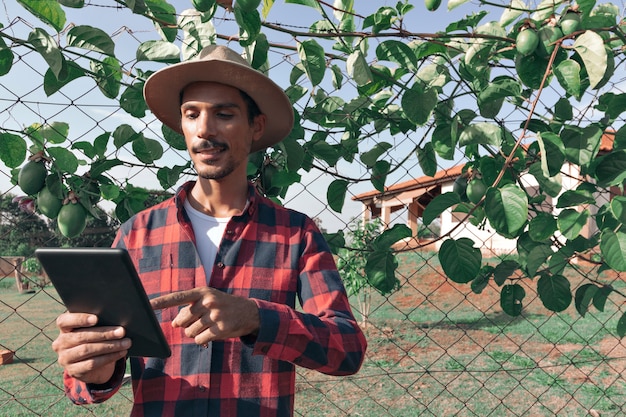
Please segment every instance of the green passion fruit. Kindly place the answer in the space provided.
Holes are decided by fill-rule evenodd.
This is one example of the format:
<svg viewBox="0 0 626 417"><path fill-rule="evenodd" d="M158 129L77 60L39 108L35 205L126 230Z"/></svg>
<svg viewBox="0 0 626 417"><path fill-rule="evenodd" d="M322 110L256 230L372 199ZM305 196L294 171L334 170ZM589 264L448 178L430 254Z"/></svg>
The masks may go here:
<svg viewBox="0 0 626 417"><path fill-rule="evenodd" d="M63 201L52 193L46 185L38 192L36 201L38 210L48 218L53 219L57 217L61 208L63 204Z"/></svg>
<svg viewBox="0 0 626 417"><path fill-rule="evenodd" d="M468 182L466 191L467 197L472 203L476 204L482 199L486 192L487 188L483 180L479 178L473 178Z"/></svg>
<svg viewBox="0 0 626 417"><path fill-rule="evenodd" d="M468 183L468 179L464 175L460 175L462 176L457 177L453 184L453 192L457 193L460 197L461 201L467 201L467 197L466 192Z"/></svg>
<svg viewBox="0 0 626 417"><path fill-rule="evenodd" d="M539 43L539 37L536 31L532 29L524 29L517 34L515 47L517 51L521 54L525 56L532 54L536 50Z"/></svg>
<svg viewBox="0 0 626 417"><path fill-rule="evenodd" d="M537 54L541 57L546 57L550 56L555 48L555 42L560 39L563 35L563 33L559 27L547 25L538 30L539 42L537 48Z"/></svg>
<svg viewBox="0 0 626 417"><path fill-rule="evenodd" d="M36 161L30 160L21 168L18 174L18 184L22 191L28 195L35 195L44 187L47 174L47 170L43 161Z"/></svg>
<svg viewBox="0 0 626 417"><path fill-rule="evenodd" d="M565 14L560 21L559 24L562 31L563 35L567 36L575 32L580 29L581 23L581 18L579 13L570 11Z"/></svg>
<svg viewBox="0 0 626 417"><path fill-rule="evenodd" d="M428 11L434 11L436 10L440 7L441 3L441 0L425 0L425 5Z"/></svg>
<svg viewBox="0 0 626 417"><path fill-rule="evenodd" d="M69 202L61 207L57 217L57 221L59 229L62 235L68 238L73 238L79 236L84 230L86 226L87 212L83 206L79 203L75 203Z"/></svg>

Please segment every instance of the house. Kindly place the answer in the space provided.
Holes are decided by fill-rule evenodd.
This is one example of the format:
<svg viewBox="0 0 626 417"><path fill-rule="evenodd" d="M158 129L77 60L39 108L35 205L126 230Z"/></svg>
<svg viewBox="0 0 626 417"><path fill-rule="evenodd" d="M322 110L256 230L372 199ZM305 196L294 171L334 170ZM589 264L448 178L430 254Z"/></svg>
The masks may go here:
<svg viewBox="0 0 626 417"><path fill-rule="evenodd" d="M393 214L403 213L405 223L412 231L412 237L396 244L396 249L438 250L443 240L439 238L431 239L421 239L417 237L421 217L426 206L438 195L452 191L454 182L463 172L463 163L440 171L433 176L423 176L386 187L384 192L375 190L355 195L352 199L363 204L362 222L366 222L374 218L380 218L387 227L394 223ZM468 222L464 213L456 213L449 209L440 216L440 229L439 236L443 237L448 235L455 239L467 237L476 242L482 242L481 250L484 256L491 256L512 253L516 251L516 240L506 239L495 232L488 223L479 228ZM581 182L579 167L566 162L561 170L562 176L563 190L575 189ZM587 207L593 216L598 208L606 203L614 196L623 193L615 186L605 194L596 196L597 204ZM601 137L600 154L608 152L612 149L615 132L607 131ZM526 173L520 178L530 195L534 194L533 189L538 190L538 183L532 175ZM556 214L561 210L556 207L557 198L547 197L541 206L546 210ZM595 224L590 221L580 234L590 236L597 231Z"/></svg>

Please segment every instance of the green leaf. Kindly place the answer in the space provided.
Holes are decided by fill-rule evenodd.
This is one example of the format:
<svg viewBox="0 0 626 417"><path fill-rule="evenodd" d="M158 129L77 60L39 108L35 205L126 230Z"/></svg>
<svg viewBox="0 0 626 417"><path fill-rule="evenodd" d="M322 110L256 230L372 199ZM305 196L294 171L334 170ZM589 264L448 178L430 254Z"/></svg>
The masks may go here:
<svg viewBox="0 0 626 417"><path fill-rule="evenodd" d="M134 117L141 118L146 115L147 107L143 94L143 87L144 83L140 82L131 85L126 88L121 95L119 100L121 108Z"/></svg>
<svg viewBox="0 0 626 417"><path fill-rule="evenodd" d="M553 215L549 213L544 212L540 212L534 217L533 217L529 223L528 233L531 238L532 239L537 242L542 242L551 237L557 229L557 223Z"/></svg>
<svg viewBox="0 0 626 417"><path fill-rule="evenodd" d="M66 17L65 13L58 2L55 0L17 0L21 5L43 22L53 27L57 32L61 32L63 29L66 21Z"/></svg>
<svg viewBox="0 0 626 417"><path fill-rule="evenodd" d="M327 200L329 205L331 209L338 213L342 212L348 185L347 181L339 179L335 179L329 186L327 192Z"/></svg>
<svg viewBox="0 0 626 417"><path fill-rule="evenodd" d="M526 261L526 270L529 277L533 277L537 275L537 273L541 267L547 260L554 253L549 245L537 245L530 250L527 256Z"/></svg>
<svg viewBox="0 0 626 417"><path fill-rule="evenodd" d="M432 176L436 174L438 166L437 165L436 155L433 147L432 142L427 142L423 148L419 147L416 149L416 154L421 168L425 175Z"/></svg>
<svg viewBox="0 0 626 417"><path fill-rule="evenodd" d="M526 223L528 214L528 201L526 193L515 184L507 184L500 188L489 188L486 194L485 206L485 213L492 227L499 233L505 237L512 238L516 237L522 230Z"/></svg>
<svg viewBox="0 0 626 417"><path fill-rule="evenodd" d="M395 272L398 266L398 263L394 255L388 250L384 250L380 251L376 251L367 257L365 272L369 283L378 291L384 295L392 292L399 287L399 282L395 275Z"/></svg>
<svg viewBox="0 0 626 417"><path fill-rule="evenodd" d="M136 132L130 125L126 124L121 124L123 125L118 126L113 133L113 137L114 141L113 142L116 148L119 149L126 144L131 142L138 138L140 134Z"/></svg>
<svg viewBox="0 0 626 417"><path fill-rule="evenodd" d="M53 122L50 124L43 125L40 131L42 137L46 140L51 143L58 144L62 143L66 141L69 133L69 124L64 122Z"/></svg>
<svg viewBox="0 0 626 417"><path fill-rule="evenodd" d="M36 28L29 34L28 39L37 51L44 59L57 79L61 77L65 59L56 41L44 30L40 28Z"/></svg>
<svg viewBox="0 0 626 417"><path fill-rule="evenodd" d="M503 27L507 26L518 18L523 12L523 10L528 9L527 5L523 1L519 0L512 0L510 3L508 8L504 10L499 20L499 24Z"/></svg>
<svg viewBox="0 0 626 417"><path fill-rule="evenodd" d="M577 36L573 46L583 60L589 78L590 88L595 88L602 80L607 69L607 52L605 48L603 38L597 33L593 31L587 31L582 34Z"/></svg>
<svg viewBox="0 0 626 417"><path fill-rule="evenodd" d="M75 173L78 168L79 163L77 158L72 152L65 148L57 147L50 147L46 149L48 153L52 158L56 167L62 172L71 174Z"/></svg>
<svg viewBox="0 0 626 417"><path fill-rule="evenodd" d="M297 4L306 6L311 7L321 12L323 11L318 1L316 0L285 0L286 5L287 4Z"/></svg>
<svg viewBox="0 0 626 417"><path fill-rule="evenodd" d="M572 296L568 279L562 275L555 275L543 274L537 283L537 289L539 297L546 308L551 311L556 312L564 311L571 304Z"/></svg>
<svg viewBox="0 0 626 417"><path fill-rule="evenodd" d="M117 166L123 165L122 161L118 159L104 159L94 162L91 166L90 173L92 178L95 178L107 171ZM105 199L112 199L105 197L103 190L103 185L101 185L101 190L102 194ZM119 192L119 188L117 191Z"/></svg>
<svg viewBox="0 0 626 417"><path fill-rule="evenodd" d="M501 291L500 298L500 305L503 311L507 314L514 317L520 315L523 308L523 304L522 302L525 297L525 290L518 284L512 284L503 286Z"/></svg>
<svg viewBox="0 0 626 417"><path fill-rule="evenodd" d="M598 152L600 147L601 139L603 132L599 126L595 125L591 125L584 128L580 128L575 126L565 126L560 136L565 147L565 153L567 160L577 165L587 166L594 159Z"/></svg>
<svg viewBox="0 0 626 417"><path fill-rule="evenodd" d="M565 147L560 137L554 133L550 132L542 132L537 135L538 142L541 150L541 166L545 177L552 177L558 174L561 170L565 161Z"/></svg>
<svg viewBox="0 0 626 417"><path fill-rule="evenodd" d="M170 42L151 40L140 44L136 52L136 57L137 61L152 61L166 63L176 63L180 62L180 50L176 45Z"/></svg>
<svg viewBox="0 0 626 417"><path fill-rule="evenodd" d="M153 22L163 38L171 42L175 41L178 32L177 27L177 13L175 7L167 2L166 0L142 0L149 9L149 15L154 16Z"/></svg>
<svg viewBox="0 0 626 417"><path fill-rule="evenodd" d="M515 59L515 66L518 76L522 82L525 85L532 89L539 89L542 84L543 79L548 67L548 60L540 57L535 54L524 56L521 54L516 54ZM550 76L545 80L547 85L550 81Z"/></svg>
<svg viewBox="0 0 626 417"><path fill-rule="evenodd" d="M425 207L422 218L424 226L428 226L446 210L451 207L461 202L459 194L452 192L446 192L437 196Z"/></svg>
<svg viewBox="0 0 626 417"><path fill-rule="evenodd" d="M592 301L599 288L595 284L588 283L580 286L576 291L574 299L576 309L583 318L585 316Z"/></svg>
<svg viewBox="0 0 626 417"><path fill-rule="evenodd" d="M613 215L621 224L626 224L626 196L618 195L613 198L610 203L610 208Z"/></svg>
<svg viewBox="0 0 626 417"><path fill-rule="evenodd" d="M457 283L467 283L473 280L479 273L482 260L482 255L480 249L474 247L474 242L468 238L462 238L458 239L448 239L443 242L438 253L438 257L441 265L446 275L453 281Z"/></svg>
<svg viewBox="0 0 626 417"><path fill-rule="evenodd" d="M159 141L152 139L146 138L143 134L139 134L139 137L135 138L132 143L132 148L136 157L145 164L151 164L155 161L161 158L163 154L163 149Z"/></svg>
<svg viewBox="0 0 626 417"><path fill-rule="evenodd" d="M118 60L113 57L106 57L102 62L95 61L91 61L91 70L96 74L95 76L96 82L101 92L108 98L115 99L119 93L122 76L121 66Z"/></svg>
<svg viewBox="0 0 626 417"><path fill-rule="evenodd" d="M389 61L397 64L401 68L405 68L412 72L418 72L418 62L415 54L411 48L406 43L395 40L386 40L379 44L376 49L376 56L379 61Z"/></svg>
<svg viewBox="0 0 626 417"><path fill-rule="evenodd" d="M567 93L573 96L578 100L581 99L584 92L584 87L581 81L581 67L579 63L571 59L566 59L560 63L554 68L554 72L560 85L564 88Z"/></svg>
<svg viewBox="0 0 626 417"><path fill-rule="evenodd" d="M475 145L479 144L492 145L498 147L501 145L502 139L502 129L496 124L485 122L480 122L467 126L461 133L459 139L459 145L462 146Z"/></svg>
<svg viewBox="0 0 626 417"><path fill-rule="evenodd" d="M572 240L579 236L580 232L587 223L589 216L589 212L587 209L580 212L574 209L565 209L559 213L557 220L559 231L568 239Z"/></svg>
<svg viewBox="0 0 626 417"><path fill-rule="evenodd" d="M58 0L59 3L64 6L72 8L83 8L84 6L84 0Z"/></svg>
<svg viewBox="0 0 626 417"><path fill-rule="evenodd" d="M600 249L604 260L609 267L617 271L622 272L626 271L626 233L619 231L613 231L609 229L605 229L601 234L600 241Z"/></svg>
<svg viewBox="0 0 626 417"><path fill-rule="evenodd" d="M386 151L392 148L391 144L387 142L380 142L375 144L373 148L361 154L360 160L369 168L372 168L376 163L382 154L383 155Z"/></svg>
<svg viewBox="0 0 626 417"><path fill-rule="evenodd" d="M626 313L623 313L620 318L617 325L616 331L619 337L622 338L626 335Z"/></svg>
<svg viewBox="0 0 626 417"><path fill-rule="evenodd" d="M396 224L393 226L385 230L379 235L375 239L371 244L372 247L378 250L389 249L394 244L403 239L408 238L412 236L412 232L410 228L403 224Z"/></svg>
<svg viewBox="0 0 626 417"><path fill-rule="evenodd" d="M12 51L6 44L3 38L0 38L0 76L3 76L10 72L14 59L14 55Z"/></svg>
<svg viewBox="0 0 626 417"><path fill-rule="evenodd" d="M47 70L44 76L44 91L48 97L61 89L70 82L78 78L86 75L84 69L73 62L66 60L64 69L58 79L54 74L51 69Z"/></svg>
<svg viewBox="0 0 626 417"><path fill-rule="evenodd" d="M245 47L251 45L256 41L257 37L261 32L261 18L258 10L245 11L240 7L239 3L235 3L234 12L236 21L239 27L239 44Z"/></svg>
<svg viewBox="0 0 626 417"><path fill-rule="evenodd" d="M495 267L493 273L496 284L500 286L504 284L504 283L514 272L520 268L520 266L518 262L514 260L504 260L499 264Z"/></svg>
<svg viewBox="0 0 626 417"><path fill-rule="evenodd" d="M189 166L187 165L180 166L175 164L173 167L164 167L160 168L157 172L157 178L162 188L166 190L172 187L177 183L185 169Z"/></svg>
<svg viewBox="0 0 626 417"><path fill-rule="evenodd" d="M430 88L424 89L420 84L416 83L410 89L405 91L402 97L401 102L404 112L409 120L418 126L422 126L428 122L433 111L437 105L438 101L438 94L434 88Z"/></svg>
<svg viewBox="0 0 626 417"><path fill-rule="evenodd" d="M621 185L626 178L626 150L618 150L597 158L594 172L600 186Z"/></svg>
<svg viewBox="0 0 626 417"><path fill-rule="evenodd" d="M375 163L373 169L372 167L372 172L371 181L374 187L380 192L384 192L385 186L385 182L390 169L390 163L384 160L380 160Z"/></svg>
<svg viewBox="0 0 626 417"><path fill-rule="evenodd" d="M0 134L0 160L9 168L15 168L21 165L24 161L26 157L27 146L26 142L22 137L5 132Z"/></svg>
<svg viewBox="0 0 626 417"><path fill-rule="evenodd" d="M346 61L346 66L347 74L356 82L358 86L363 86L373 81L373 77L372 72L361 50L357 49L349 55Z"/></svg>
<svg viewBox="0 0 626 417"><path fill-rule="evenodd" d="M314 86L318 85L322 81L326 69L325 52L323 47L313 39L311 39L298 43L297 48L300 59L306 74Z"/></svg>
<svg viewBox="0 0 626 417"><path fill-rule="evenodd" d="M76 26L69 30L67 34L67 40L68 46L71 46L103 53L110 56L114 56L115 44L108 34L101 29L85 25Z"/></svg>
<svg viewBox="0 0 626 417"><path fill-rule="evenodd" d="M602 285L596 293L593 298L593 305L598 311L603 312L605 307L605 305L609 295L612 293L613 289L612 287L607 285Z"/></svg>
<svg viewBox="0 0 626 417"><path fill-rule="evenodd" d="M185 151L187 149L185 141L184 136L163 124L161 130L163 137L166 143L174 149L179 150Z"/></svg>

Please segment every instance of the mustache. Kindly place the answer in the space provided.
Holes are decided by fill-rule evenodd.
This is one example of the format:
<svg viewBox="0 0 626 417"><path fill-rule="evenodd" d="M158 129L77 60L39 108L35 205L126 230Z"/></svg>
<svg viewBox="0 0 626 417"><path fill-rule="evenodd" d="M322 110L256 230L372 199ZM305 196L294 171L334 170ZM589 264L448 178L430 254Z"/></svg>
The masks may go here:
<svg viewBox="0 0 626 417"><path fill-rule="evenodd" d="M213 140L204 140L200 142L193 145L191 149L194 152L200 152L217 148L226 150L230 147L225 143Z"/></svg>

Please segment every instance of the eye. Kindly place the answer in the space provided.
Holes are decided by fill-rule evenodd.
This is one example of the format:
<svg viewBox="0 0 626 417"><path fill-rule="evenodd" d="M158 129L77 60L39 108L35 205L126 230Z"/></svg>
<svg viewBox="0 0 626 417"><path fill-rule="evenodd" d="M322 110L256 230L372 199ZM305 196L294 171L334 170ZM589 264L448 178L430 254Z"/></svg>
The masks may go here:
<svg viewBox="0 0 626 417"><path fill-rule="evenodd" d="M184 117L187 119L192 119L192 120L197 118L199 114L198 112L191 110L186 110L184 113Z"/></svg>
<svg viewBox="0 0 626 417"><path fill-rule="evenodd" d="M233 113L221 111L216 113L217 117L223 119L230 119L233 117Z"/></svg>

